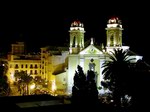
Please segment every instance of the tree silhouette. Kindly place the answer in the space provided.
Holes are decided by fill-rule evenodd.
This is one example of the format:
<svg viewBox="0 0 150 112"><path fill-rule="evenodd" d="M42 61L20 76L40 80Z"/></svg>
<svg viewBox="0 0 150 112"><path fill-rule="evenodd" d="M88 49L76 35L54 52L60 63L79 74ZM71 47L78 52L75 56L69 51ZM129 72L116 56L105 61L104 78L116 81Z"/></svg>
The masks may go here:
<svg viewBox="0 0 150 112"><path fill-rule="evenodd" d="M9 86L7 75L6 77L7 70L8 66L7 68L7 63L2 61L0 63L0 96L8 96L10 93L11 92L10 85Z"/></svg>
<svg viewBox="0 0 150 112"><path fill-rule="evenodd" d="M76 105L81 106L88 105L88 107L91 106L97 105L96 104L98 100L98 92L97 87L95 81L95 75L94 71L90 71L90 69L87 73L87 75L85 75L83 71L81 66L78 65L77 68L79 70L75 71L74 80L74 84L72 88L72 103Z"/></svg>
<svg viewBox="0 0 150 112"><path fill-rule="evenodd" d="M126 95L129 95L129 90L130 84L129 77L130 77L132 76L129 76L133 74L130 74L130 70L131 60L132 60L135 58L129 59L130 54L129 56L128 50L118 49L114 49L114 52L110 52L112 53L108 54L109 60L104 63L102 67L105 69L102 72L102 73L104 76L104 81L100 84L106 88L107 88L111 91L115 105L118 107L122 106L121 105L121 99L124 99Z"/></svg>
<svg viewBox="0 0 150 112"><path fill-rule="evenodd" d="M150 82L150 65L143 60L138 60L134 67L136 67L132 70L132 74L133 74L136 76L132 78L133 80L132 85L131 83L132 87L130 90L132 91L133 99L133 105L134 103L133 107L136 111L137 110L141 109L146 111L149 110L149 105L150 97L149 93L150 94L149 88Z"/></svg>
<svg viewBox="0 0 150 112"><path fill-rule="evenodd" d="M86 77L83 71L81 66L78 65L77 68L79 70L75 71L74 80L74 84L72 88L72 103L75 104L82 104L84 102L85 96L85 92L86 88L85 87L86 81Z"/></svg>
<svg viewBox="0 0 150 112"><path fill-rule="evenodd" d="M96 105L98 102L98 92L95 79L95 75L94 71L92 71L88 70L87 74L86 87L86 96L87 98L85 99L89 100L86 102L91 105Z"/></svg>

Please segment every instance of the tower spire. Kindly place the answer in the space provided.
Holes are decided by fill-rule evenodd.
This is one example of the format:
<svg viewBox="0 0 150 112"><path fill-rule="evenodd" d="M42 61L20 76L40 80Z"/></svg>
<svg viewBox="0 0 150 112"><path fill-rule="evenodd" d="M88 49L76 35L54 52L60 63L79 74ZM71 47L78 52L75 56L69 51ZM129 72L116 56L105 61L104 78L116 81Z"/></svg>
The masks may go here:
<svg viewBox="0 0 150 112"><path fill-rule="evenodd" d="M84 47L84 35L85 31L84 30L83 23L82 23L78 20L74 21L71 23L70 32L69 30L70 34L70 49L69 47L70 51L71 55L72 53L75 54L82 50Z"/></svg>
<svg viewBox="0 0 150 112"><path fill-rule="evenodd" d="M92 37L91 39L91 45L93 45L94 44L93 39Z"/></svg>
<svg viewBox="0 0 150 112"><path fill-rule="evenodd" d="M106 31L107 35L107 44L105 44L109 47L113 47L117 46L121 47L122 45L122 32L123 28L122 27L121 20L117 17L113 17L108 20L107 29L106 27L107 33Z"/></svg>

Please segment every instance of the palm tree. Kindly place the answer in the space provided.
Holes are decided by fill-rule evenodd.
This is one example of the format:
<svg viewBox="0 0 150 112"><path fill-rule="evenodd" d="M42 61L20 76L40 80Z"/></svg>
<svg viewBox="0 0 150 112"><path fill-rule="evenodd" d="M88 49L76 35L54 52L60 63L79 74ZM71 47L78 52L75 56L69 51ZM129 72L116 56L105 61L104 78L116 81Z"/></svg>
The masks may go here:
<svg viewBox="0 0 150 112"><path fill-rule="evenodd" d="M133 60L133 57L132 59L128 57L130 56L128 52L129 50L118 49L114 49L114 52L110 52L112 53L108 54L109 60L102 64L104 65L102 67L105 69L102 72L102 73L104 77L104 81L102 82L101 82L104 87L104 88L108 88L111 92L113 97L114 102L117 106L121 106L121 98L124 98L126 94L127 95L129 94L128 91L129 93L128 89L129 85L130 69L131 60Z"/></svg>
<svg viewBox="0 0 150 112"><path fill-rule="evenodd" d="M32 82L33 78L31 75L27 74L28 73L24 71L20 71L22 72L15 73L15 76L18 80L18 86L20 89L22 85L23 91L23 95L26 95L24 94L29 95L29 84Z"/></svg>

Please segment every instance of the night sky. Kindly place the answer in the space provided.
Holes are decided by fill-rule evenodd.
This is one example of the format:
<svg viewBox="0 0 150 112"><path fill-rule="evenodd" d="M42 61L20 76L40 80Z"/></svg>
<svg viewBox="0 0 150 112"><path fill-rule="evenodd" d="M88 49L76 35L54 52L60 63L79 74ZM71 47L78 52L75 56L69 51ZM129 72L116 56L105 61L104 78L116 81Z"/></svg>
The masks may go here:
<svg viewBox="0 0 150 112"><path fill-rule="evenodd" d="M69 28L71 23L75 20L79 20L83 22L86 33L85 34L85 40L89 40L92 36L98 44L106 42L106 32L105 30L108 19L115 16L119 17L122 21L123 29L124 27L123 36L123 41L124 45L129 45L131 50L139 54L144 56L144 59L148 62L150 62L149 59L150 56L149 51L150 45L149 40L150 36L149 33L150 19L149 14L150 16L149 7L144 3L137 3L132 4L129 2L124 2L120 3L116 2L96 3L97 2L91 3L84 3L86 2L81 3L76 1L75 3L71 3L71 2L67 4L63 3L48 3L22 3L4 4L6 5L1 4L0 16L0 50L7 52L10 48L10 44L16 41L25 41L26 45L29 50L38 50L40 47L48 45L63 45L69 44Z"/></svg>

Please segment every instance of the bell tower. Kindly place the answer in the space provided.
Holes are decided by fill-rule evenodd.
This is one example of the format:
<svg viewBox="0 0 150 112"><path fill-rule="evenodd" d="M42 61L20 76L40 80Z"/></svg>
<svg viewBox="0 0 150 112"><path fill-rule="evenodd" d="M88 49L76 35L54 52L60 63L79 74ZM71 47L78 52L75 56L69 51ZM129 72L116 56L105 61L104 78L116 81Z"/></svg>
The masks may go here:
<svg viewBox="0 0 150 112"><path fill-rule="evenodd" d="M69 47L70 51L69 49L70 54L76 54L80 52L84 47L84 32L85 34L83 23L82 23L79 21L75 21L71 23L71 26L69 31L70 33L70 49Z"/></svg>
<svg viewBox="0 0 150 112"><path fill-rule="evenodd" d="M122 31L123 29L121 24L121 20L120 20L116 17L114 17L110 19L109 18L106 30L107 40L107 44L106 42L107 47L121 47L122 45Z"/></svg>

